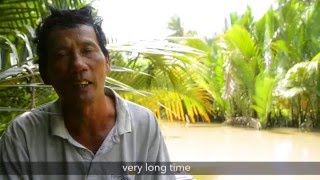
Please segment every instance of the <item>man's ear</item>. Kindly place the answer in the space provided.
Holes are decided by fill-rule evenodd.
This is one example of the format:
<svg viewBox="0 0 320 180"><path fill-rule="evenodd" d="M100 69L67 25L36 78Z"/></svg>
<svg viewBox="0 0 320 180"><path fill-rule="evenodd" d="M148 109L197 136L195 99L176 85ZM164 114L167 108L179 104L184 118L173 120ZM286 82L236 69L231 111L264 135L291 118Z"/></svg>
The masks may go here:
<svg viewBox="0 0 320 180"><path fill-rule="evenodd" d="M111 71L111 62L109 58L106 58L106 73L112 72Z"/></svg>

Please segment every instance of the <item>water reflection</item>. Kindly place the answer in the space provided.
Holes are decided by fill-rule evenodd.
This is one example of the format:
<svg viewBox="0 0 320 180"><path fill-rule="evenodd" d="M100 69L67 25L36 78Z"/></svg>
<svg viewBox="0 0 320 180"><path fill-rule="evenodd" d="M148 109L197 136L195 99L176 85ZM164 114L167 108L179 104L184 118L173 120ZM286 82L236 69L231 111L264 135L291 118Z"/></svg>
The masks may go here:
<svg viewBox="0 0 320 180"><path fill-rule="evenodd" d="M190 125L186 127L182 124L177 123L167 124L162 124L162 128L171 157L173 161L211 161L285 161L320 161L320 133L308 132L301 132L296 129L279 129L258 131L250 129L227 127L220 125ZM216 179L220 180L233 179L270 179L274 180L279 179L291 180L320 179L320 176L224 176L196 176L197 179Z"/></svg>

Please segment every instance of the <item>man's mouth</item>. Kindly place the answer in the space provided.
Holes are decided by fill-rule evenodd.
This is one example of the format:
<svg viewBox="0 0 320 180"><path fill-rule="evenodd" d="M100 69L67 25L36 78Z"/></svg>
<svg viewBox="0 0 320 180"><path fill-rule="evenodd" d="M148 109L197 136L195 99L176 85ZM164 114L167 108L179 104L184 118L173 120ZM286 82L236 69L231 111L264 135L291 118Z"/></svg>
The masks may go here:
<svg viewBox="0 0 320 180"><path fill-rule="evenodd" d="M83 88L91 84L91 82L84 80L77 82L73 85L77 87Z"/></svg>

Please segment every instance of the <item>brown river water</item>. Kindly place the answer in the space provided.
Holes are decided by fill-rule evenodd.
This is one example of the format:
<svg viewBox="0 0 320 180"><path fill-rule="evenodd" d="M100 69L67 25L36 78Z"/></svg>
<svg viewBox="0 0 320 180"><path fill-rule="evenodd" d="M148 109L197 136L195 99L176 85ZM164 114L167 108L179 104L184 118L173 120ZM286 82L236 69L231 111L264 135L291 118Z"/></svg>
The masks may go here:
<svg viewBox="0 0 320 180"><path fill-rule="evenodd" d="M265 162L267 161L276 162L280 161L285 162L289 162L293 161L298 162L320 162L320 132L304 132L297 129L281 128L269 130L256 130L244 128L229 127L221 125L195 124L191 124L187 125L179 123L160 123L172 161L193 162L191 161L203 162L208 162L247 161ZM247 180L263 179L282 180L320 180L320 175L194 175L194 178L207 180L211 179L218 180L240 179Z"/></svg>

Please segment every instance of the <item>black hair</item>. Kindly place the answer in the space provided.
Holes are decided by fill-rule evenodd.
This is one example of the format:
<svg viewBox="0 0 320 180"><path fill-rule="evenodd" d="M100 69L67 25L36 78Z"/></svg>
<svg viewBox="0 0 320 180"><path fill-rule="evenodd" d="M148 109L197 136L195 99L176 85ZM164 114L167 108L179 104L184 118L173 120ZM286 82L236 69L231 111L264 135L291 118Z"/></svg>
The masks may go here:
<svg viewBox="0 0 320 180"><path fill-rule="evenodd" d="M80 25L87 25L93 27L96 34L99 45L105 57L109 60L109 53L105 46L107 42L105 35L101 28L102 18L97 16L94 16L93 13L94 8L90 6L86 6L79 9L71 10L59 10L55 8L50 7L51 14L45 18L43 20L38 26L36 30L36 36L34 42L36 45L36 51L38 58L37 62L39 65L39 69L40 75L46 84L47 77L46 79L47 69L47 42L49 34L54 30L59 29L72 28L76 27Z"/></svg>

